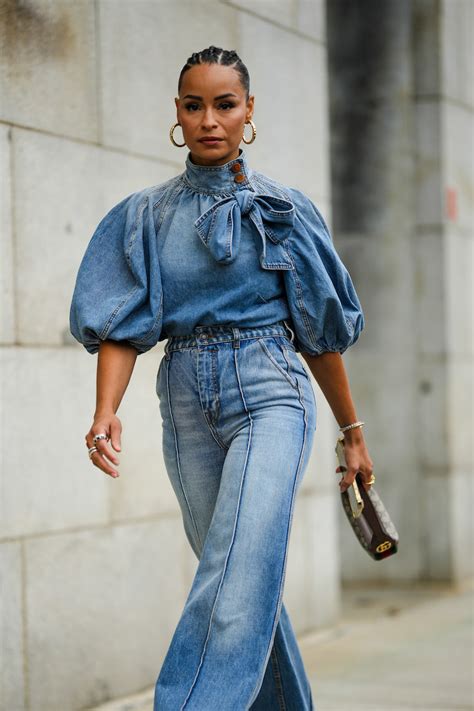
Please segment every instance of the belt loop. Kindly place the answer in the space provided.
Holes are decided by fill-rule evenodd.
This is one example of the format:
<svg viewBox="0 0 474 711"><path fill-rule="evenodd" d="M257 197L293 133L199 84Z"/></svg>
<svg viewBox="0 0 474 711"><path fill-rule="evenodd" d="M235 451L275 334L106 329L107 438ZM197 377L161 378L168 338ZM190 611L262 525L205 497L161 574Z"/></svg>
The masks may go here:
<svg viewBox="0 0 474 711"><path fill-rule="evenodd" d="M289 331L291 335L291 339L290 339L293 344L295 336L295 334L294 333L288 324L286 320L284 320L283 323L284 323L286 327Z"/></svg>
<svg viewBox="0 0 474 711"><path fill-rule="evenodd" d="M239 328L233 327L232 326L233 338L233 348L240 348L240 335Z"/></svg>
<svg viewBox="0 0 474 711"><path fill-rule="evenodd" d="M164 352L166 360L170 360L170 355L168 347L169 343L169 338L166 342L164 350Z"/></svg>

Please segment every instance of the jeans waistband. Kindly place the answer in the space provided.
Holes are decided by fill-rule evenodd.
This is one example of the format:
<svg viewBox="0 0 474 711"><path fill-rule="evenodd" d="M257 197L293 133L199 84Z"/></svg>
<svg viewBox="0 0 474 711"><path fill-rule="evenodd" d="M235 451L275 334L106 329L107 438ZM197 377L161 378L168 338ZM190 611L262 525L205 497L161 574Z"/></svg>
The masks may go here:
<svg viewBox="0 0 474 711"><path fill-rule="evenodd" d="M269 336L276 335L287 336L292 342L294 339L294 334L285 319L271 324L255 327L236 327L225 325L196 326L192 333L186 335L174 336L169 337L165 346L165 354L171 351L216 343L233 342L233 347L238 348L241 340L249 339L264 336Z"/></svg>

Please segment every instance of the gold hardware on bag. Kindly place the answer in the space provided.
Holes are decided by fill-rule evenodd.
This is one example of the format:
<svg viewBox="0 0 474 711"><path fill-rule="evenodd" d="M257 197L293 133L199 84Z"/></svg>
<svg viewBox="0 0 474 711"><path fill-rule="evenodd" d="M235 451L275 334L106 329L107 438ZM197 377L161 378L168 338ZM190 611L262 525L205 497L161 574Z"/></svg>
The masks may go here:
<svg viewBox="0 0 474 711"><path fill-rule="evenodd" d="M379 553L383 552L391 548L392 547L392 543L389 541L384 541L384 542L380 544L376 547L376 551Z"/></svg>
<svg viewBox="0 0 474 711"><path fill-rule="evenodd" d="M352 502L352 498L349 493L349 498L351 505L352 514L354 518L358 518L361 515L364 508L364 503L359 491L359 489L355 479L353 483L349 489L353 489L354 496L355 500L355 509Z"/></svg>
<svg viewBox="0 0 474 711"><path fill-rule="evenodd" d="M355 478L353 482L347 489L347 492L352 513L353 518L359 518L364 508L364 502L361 496ZM344 436L342 433L337 439L335 451L336 451L339 466L343 466L347 471L347 464L345 458L343 441L344 443ZM337 476L341 474L336 472Z"/></svg>

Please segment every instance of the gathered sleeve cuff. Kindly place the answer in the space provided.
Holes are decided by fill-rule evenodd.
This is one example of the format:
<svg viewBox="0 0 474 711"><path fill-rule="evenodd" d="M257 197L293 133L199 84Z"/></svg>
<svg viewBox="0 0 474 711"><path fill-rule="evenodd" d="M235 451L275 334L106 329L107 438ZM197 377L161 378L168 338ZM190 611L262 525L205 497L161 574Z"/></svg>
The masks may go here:
<svg viewBox="0 0 474 711"><path fill-rule="evenodd" d="M162 325L162 295L153 210L152 194L142 191L128 196L110 210L103 218L93 233L79 267L70 307L70 332L92 354L98 352L100 343L105 340L126 342L135 347L139 354L147 351L158 342Z"/></svg>
<svg viewBox="0 0 474 711"><path fill-rule="evenodd" d="M362 308L349 273L335 249L330 232L321 214L310 198L300 191L292 187L291 197L295 206L295 221L293 230L289 238L294 268L283 272L285 281L286 292L295 332L295 346L297 351L319 356L322 352L336 352L343 353L356 342L365 324Z"/></svg>

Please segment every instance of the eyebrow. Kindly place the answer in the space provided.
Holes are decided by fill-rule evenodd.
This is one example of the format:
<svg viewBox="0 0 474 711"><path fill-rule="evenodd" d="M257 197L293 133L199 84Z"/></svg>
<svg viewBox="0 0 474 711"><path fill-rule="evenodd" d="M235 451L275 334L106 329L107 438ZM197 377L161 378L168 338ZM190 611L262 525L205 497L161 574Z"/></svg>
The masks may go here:
<svg viewBox="0 0 474 711"><path fill-rule="evenodd" d="M214 97L214 100L222 99L228 97L232 96L237 98L237 95L229 92L218 96ZM196 95L195 95L188 94L183 97L183 99L190 98L200 100L202 100L203 97Z"/></svg>

